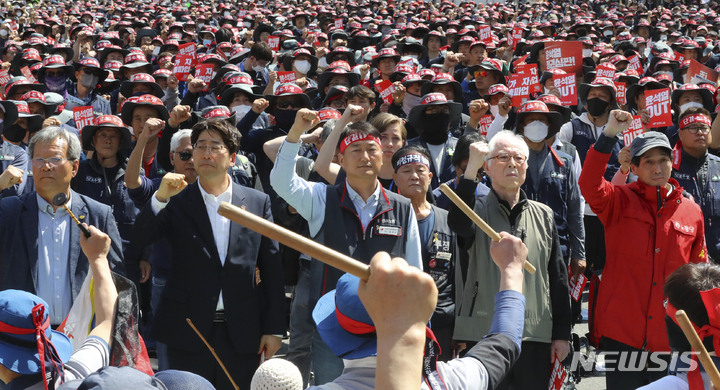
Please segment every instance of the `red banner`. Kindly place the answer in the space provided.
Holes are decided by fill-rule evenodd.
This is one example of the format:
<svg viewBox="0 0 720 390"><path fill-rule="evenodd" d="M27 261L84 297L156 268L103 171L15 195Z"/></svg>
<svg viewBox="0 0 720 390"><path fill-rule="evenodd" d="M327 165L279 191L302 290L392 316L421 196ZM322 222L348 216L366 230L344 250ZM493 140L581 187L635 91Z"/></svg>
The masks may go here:
<svg viewBox="0 0 720 390"><path fill-rule="evenodd" d="M7 84L7 83L11 78L11 77L7 71L5 70L0 70L0 86L3 86Z"/></svg>
<svg viewBox="0 0 720 390"><path fill-rule="evenodd" d="M489 25L485 25L480 27L478 31L479 37L479 39L483 42L487 44L492 42L493 41L491 32L491 28Z"/></svg>
<svg viewBox="0 0 720 390"><path fill-rule="evenodd" d="M576 76L573 72L569 74L553 75L553 84L558 90L560 94L560 99L562 104L569 106L574 106L578 105L577 94L576 80Z"/></svg>
<svg viewBox="0 0 720 390"><path fill-rule="evenodd" d="M561 361L558 357L557 352L553 358L553 365L551 373L551 377L549 383L549 390L560 390L563 388L563 384L566 378L567 374L563 366Z"/></svg>
<svg viewBox="0 0 720 390"><path fill-rule="evenodd" d="M197 57L196 48L195 44L191 42L192 43L188 43L180 45L178 55L175 57L184 56L188 56L191 60L191 66L197 66Z"/></svg>
<svg viewBox="0 0 720 390"><path fill-rule="evenodd" d="M198 78L202 80L206 83L206 88L202 91L206 91L209 89L209 85L214 76L215 71L214 70L214 66L211 64L199 64L195 69L195 78Z"/></svg>
<svg viewBox="0 0 720 390"><path fill-rule="evenodd" d="M515 73L510 76L508 83L509 93L512 99L512 105L515 107L519 107L528 100L529 96L529 85L524 85L526 78L523 74Z"/></svg>
<svg viewBox="0 0 720 390"><path fill-rule="evenodd" d="M561 69L569 73L582 74L582 51L583 49L582 42L572 41L562 41L560 42L546 42L545 47L546 69Z"/></svg>
<svg viewBox="0 0 720 390"><path fill-rule="evenodd" d="M375 84L375 87L378 92L384 103L388 104L392 104L393 100L393 93L395 88L390 80L386 80L382 82Z"/></svg>
<svg viewBox="0 0 720 390"><path fill-rule="evenodd" d="M80 106L78 107L73 107L73 118L75 123L75 127L79 130L82 131L83 128L88 125L93 125L94 121L94 111L92 106Z"/></svg>
<svg viewBox="0 0 720 390"><path fill-rule="evenodd" d="M283 84L286 83L291 83L296 81L296 76L295 72L291 71L286 72L284 71L280 71L282 72L278 72L278 79L279 83Z"/></svg>
<svg viewBox="0 0 720 390"><path fill-rule="evenodd" d="M515 50L517 45L520 41L522 39L523 33L523 29L519 27L514 27L512 31L511 37L512 39L512 46L513 50Z"/></svg>
<svg viewBox="0 0 720 390"><path fill-rule="evenodd" d="M343 29L343 20L342 18L338 18L334 20L334 25L336 29Z"/></svg>
<svg viewBox="0 0 720 390"><path fill-rule="evenodd" d="M21 71L23 75L26 79L32 83L36 83L36 81L37 81L28 67L29 66L25 66L21 68Z"/></svg>
<svg viewBox="0 0 720 390"><path fill-rule="evenodd" d="M488 114L480 118L478 129L479 133L484 136L487 136L487 131L493 120L493 119L492 115Z"/></svg>
<svg viewBox="0 0 720 390"><path fill-rule="evenodd" d="M671 93L669 88L666 89L652 90L645 91L645 107L651 119L647 125L648 128L663 127L672 125L672 115L670 109L670 97Z"/></svg>
<svg viewBox="0 0 720 390"><path fill-rule="evenodd" d="M607 63L607 62L600 65L596 68L596 76L594 77L602 77L607 78L610 80L614 80L615 73L616 71L616 67L610 63Z"/></svg>
<svg viewBox="0 0 720 390"><path fill-rule="evenodd" d="M536 64L524 64L516 66L516 73L526 76L526 80L523 81L529 85L529 93L533 94L541 92L542 88L539 83L538 70Z"/></svg>
<svg viewBox="0 0 720 390"><path fill-rule="evenodd" d="M718 80L718 73L706 66L702 64L695 60L690 60L690 64L687 72L685 78L685 83L689 83L698 84L705 82L709 82L715 85Z"/></svg>
<svg viewBox="0 0 720 390"><path fill-rule="evenodd" d="M633 69L637 71L641 74L643 73L642 70L642 65L640 59L638 55L634 55L628 58L629 62L628 67L629 69Z"/></svg>
<svg viewBox="0 0 720 390"><path fill-rule="evenodd" d="M174 66L173 71L179 81L187 81L188 76L191 72L193 60L191 56L187 55L177 55Z"/></svg>
<svg viewBox="0 0 720 390"><path fill-rule="evenodd" d="M615 82L616 90L616 97L618 104L623 105L627 104L626 101L626 92L627 90L626 83L620 82Z"/></svg>
<svg viewBox="0 0 720 390"><path fill-rule="evenodd" d="M639 135L644 133L644 129L642 121L642 118L639 114L633 117L632 125L627 129L623 131L622 136L625 146L630 146L633 140Z"/></svg>
<svg viewBox="0 0 720 390"><path fill-rule="evenodd" d="M269 47L274 51L277 52L279 49L280 37L274 36L270 36L272 37L269 37L267 42Z"/></svg>

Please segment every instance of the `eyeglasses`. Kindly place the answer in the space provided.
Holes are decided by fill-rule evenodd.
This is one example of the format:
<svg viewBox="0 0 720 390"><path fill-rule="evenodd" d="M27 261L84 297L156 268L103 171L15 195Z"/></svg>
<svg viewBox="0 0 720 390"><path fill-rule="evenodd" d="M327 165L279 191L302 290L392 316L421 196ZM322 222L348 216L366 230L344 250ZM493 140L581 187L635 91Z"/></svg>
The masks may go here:
<svg viewBox="0 0 720 390"><path fill-rule="evenodd" d="M181 161L188 161L191 157L192 159L193 152L188 151L185 151L181 152L174 152L177 153Z"/></svg>
<svg viewBox="0 0 720 390"><path fill-rule="evenodd" d="M93 69L89 68L83 68L82 71L85 74L98 76L99 77L101 73Z"/></svg>
<svg viewBox="0 0 720 390"><path fill-rule="evenodd" d="M338 109L345 108L346 106L345 101L344 101L340 99L337 99L330 101L328 104L330 107Z"/></svg>
<svg viewBox="0 0 720 390"><path fill-rule="evenodd" d="M701 125L699 126L692 126L684 128L684 130L686 130L691 134L696 134L699 132L702 134L707 134L710 132L711 128L708 126Z"/></svg>
<svg viewBox="0 0 720 390"><path fill-rule="evenodd" d="M64 158L55 157L51 158L36 158L31 160L34 168L43 168L47 163L50 167L54 168L67 161L70 159Z"/></svg>
<svg viewBox="0 0 720 390"><path fill-rule="evenodd" d="M58 77L65 76L65 72L63 71L57 71L53 72L49 70L48 69L45 73L46 77Z"/></svg>
<svg viewBox="0 0 720 390"><path fill-rule="evenodd" d="M489 72L485 70L480 70L482 71L476 71L475 73L475 77L487 77L489 74Z"/></svg>
<svg viewBox="0 0 720 390"><path fill-rule="evenodd" d="M216 155L220 153L224 150L225 150L225 146L223 145L211 144L213 145L201 145L195 144L194 146L193 144L194 151L204 155L208 153L208 152L212 155Z"/></svg>
<svg viewBox="0 0 720 390"><path fill-rule="evenodd" d="M292 100L294 101L284 101L276 102L276 107L280 109L284 109L293 108L299 109L303 107L302 103L298 101Z"/></svg>
<svg viewBox="0 0 720 390"><path fill-rule="evenodd" d="M497 159L500 163L505 163L509 162L511 158L519 165L523 164L527 159L527 157L520 155L511 156L507 154L499 154L499 155L492 157L488 158L487 160Z"/></svg>
<svg viewBox="0 0 720 390"><path fill-rule="evenodd" d="M346 61L348 60L348 56L346 55L337 55L333 57L334 62L335 61Z"/></svg>

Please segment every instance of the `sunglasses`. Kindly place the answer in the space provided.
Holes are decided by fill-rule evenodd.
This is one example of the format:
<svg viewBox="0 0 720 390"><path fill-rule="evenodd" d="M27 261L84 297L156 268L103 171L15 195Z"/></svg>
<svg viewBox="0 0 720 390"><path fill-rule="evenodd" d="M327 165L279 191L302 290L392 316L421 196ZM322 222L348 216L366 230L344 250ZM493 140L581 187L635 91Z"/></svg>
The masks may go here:
<svg viewBox="0 0 720 390"><path fill-rule="evenodd" d="M298 109L303 107L302 103L298 101L281 101L283 102L278 102L276 103L276 107L280 109L296 108Z"/></svg>
<svg viewBox="0 0 720 390"><path fill-rule="evenodd" d="M489 74L489 72L485 70L480 70L482 71L476 71L475 73L475 77L487 77Z"/></svg>
<svg viewBox="0 0 720 390"><path fill-rule="evenodd" d="M180 160L185 162L189 160L193 156L193 152L188 151L184 151L182 152L176 152L179 156Z"/></svg>
<svg viewBox="0 0 720 390"><path fill-rule="evenodd" d="M45 74L48 77L58 77L65 76L65 72L63 71L56 71L54 72L50 71L46 71Z"/></svg>
<svg viewBox="0 0 720 390"><path fill-rule="evenodd" d="M100 72L90 68L83 68L82 71L84 74L91 75L100 76Z"/></svg>

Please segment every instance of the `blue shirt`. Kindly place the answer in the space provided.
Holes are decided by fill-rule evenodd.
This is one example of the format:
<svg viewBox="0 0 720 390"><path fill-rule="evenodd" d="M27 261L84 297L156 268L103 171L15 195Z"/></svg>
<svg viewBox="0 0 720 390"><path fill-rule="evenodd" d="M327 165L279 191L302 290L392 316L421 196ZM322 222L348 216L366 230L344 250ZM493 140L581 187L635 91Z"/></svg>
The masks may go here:
<svg viewBox="0 0 720 390"><path fill-rule="evenodd" d="M69 271L70 225L71 219L64 207L53 210L53 206L36 194L38 203L38 276L36 289L37 295L48 303L49 318L52 325L59 325L68 314L72 305L72 292ZM72 197L67 202L68 207L71 207Z"/></svg>

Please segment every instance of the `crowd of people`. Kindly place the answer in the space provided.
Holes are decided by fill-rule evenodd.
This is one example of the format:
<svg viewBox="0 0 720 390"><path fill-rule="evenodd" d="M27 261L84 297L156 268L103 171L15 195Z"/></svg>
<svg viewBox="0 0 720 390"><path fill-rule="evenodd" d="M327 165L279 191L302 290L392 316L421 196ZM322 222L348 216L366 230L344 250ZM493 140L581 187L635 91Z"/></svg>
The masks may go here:
<svg viewBox="0 0 720 390"><path fill-rule="evenodd" d="M15 0L0 5L0 389L85 388L192 388L247 389L269 381L277 388L398 388L547 389L557 365L568 364L579 351L572 341L576 324L589 322L588 344L605 353L653 354L659 358L633 371L608 358L605 369L607 389L668 388L712 388L708 376L656 369L679 351L690 351L670 316L685 309L703 336L717 334L713 289L720 286L713 260L720 257L720 121L715 121L720 67L720 6L715 2L614 1L517 3L354 1L215 2ZM141 309L140 332L145 348L158 358L157 376L110 367L117 296L112 274L124 275L134 284ZM359 280L218 214L224 201L371 266L370 280ZM74 350L60 327L83 293L87 275L93 275L95 320L86 342ZM496 243L440 187L447 186L502 238ZM287 340L286 364L258 371ZM589 291L589 316L581 314L582 290ZM525 260L537 271L522 272Z"/></svg>

